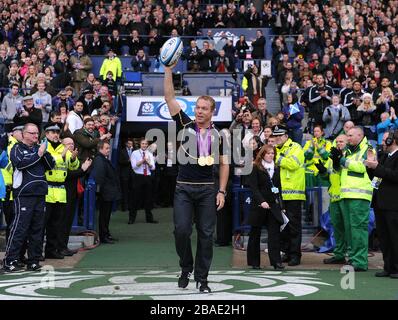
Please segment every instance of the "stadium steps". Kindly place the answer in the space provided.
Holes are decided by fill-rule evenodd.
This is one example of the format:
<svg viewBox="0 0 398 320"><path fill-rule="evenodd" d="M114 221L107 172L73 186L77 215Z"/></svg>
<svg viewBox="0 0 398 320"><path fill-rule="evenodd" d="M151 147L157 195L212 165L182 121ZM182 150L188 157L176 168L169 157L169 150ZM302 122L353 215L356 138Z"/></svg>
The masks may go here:
<svg viewBox="0 0 398 320"><path fill-rule="evenodd" d="M270 79L266 87L267 107L268 111L272 114L274 115L281 110L280 103L279 93L277 91L277 86L274 78L273 78L271 79Z"/></svg>

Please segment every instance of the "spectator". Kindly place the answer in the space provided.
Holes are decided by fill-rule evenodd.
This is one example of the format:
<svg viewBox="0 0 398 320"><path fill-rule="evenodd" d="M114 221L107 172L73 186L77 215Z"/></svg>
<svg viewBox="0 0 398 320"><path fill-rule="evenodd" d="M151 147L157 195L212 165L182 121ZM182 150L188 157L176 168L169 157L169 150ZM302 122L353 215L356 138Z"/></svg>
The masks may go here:
<svg viewBox="0 0 398 320"><path fill-rule="evenodd" d="M286 127L288 131L288 135L291 140L301 145L303 136L302 123L304 116L304 108L295 100L294 100L292 95L288 95L287 103L282 110L284 118L284 122L286 123Z"/></svg>
<svg viewBox="0 0 398 320"><path fill-rule="evenodd" d="M116 81L120 79L122 74L122 65L120 59L116 57L112 48L110 48L108 52L108 57L104 59L100 71L100 75L104 81L109 70L112 71L115 77Z"/></svg>
<svg viewBox="0 0 398 320"><path fill-rule="evenodd" d="M256 33L256 39L252 39L252 43L251 44L253 48L252 50L251 57L254 59L264 59L265 57L265 47L266 41L261 30L257 30Z"/></svg>
<svg viewBox="0 0 398 320"><path fill-rule="evenodd" d="M148 72L151 65L151 61L147 58L146 54L145 54L143 49L139 49L136 54L137 55L133 56L131 63L132 68L137 72Z"/></svg>
<svg viewBox="0 0 398 320"><path fill-rule="evenodd" d="M59 110L59 107L61 103L66 105L68 110L73 110L74 102L72 98L67 96L67 94L65 90L61 90L58 94L58 95L52 98L52 106L53 110Z"/></svg>
<svg viewBox="0 0 398 320"><path fill-rule="evenodd" d="M117 85L113 74L111 70L110 69L107 73L106 78L103 82L103 85L107 87L108 89L109 95L114 96L117 94Z"/></svg>
<svg viewBox="0 0 398 320"><path fill-rule="evenodd" d="M245 39L245 37L244 35L240 35L238 42L235 45L236 50L238 57L238 58L243 60L246 59L246 54L249 47Z"/></svg>
<svg viewBox="0 0 398 320"><path fill-rule="evenodd" d="M234 71L234 67L231 63L228 57L225 56L225 52L224 50L220 50L218 55L215 60L214 66L215 70L214 71L218 73L228 72L232 72Z"/></svg>
<svg viewBox="0 0 398 320"><path fill-rule="evenodd" d="M242 82L242 88L249 99L251 101L256 105L259 98L265 98L266 94L265 89L268 83L268 78L261 75L260 76L258 68L254 63L253 66L249 67L245 73Z"/></svg>
<svg viewBox="0 0 398 320"><path fill-rule="evenodd" d="M260 119L261 126L264 127L267 125L268 121L272 116L272 115L267 109L267 102L265 98L259 98L257 102L257 111L253 112L252 116L254 117L252 118L256 118Z"/></svg>
<svg viewBox="0 0 398 320"><path fill-rule="evenodd" d="M139 32L136 30L132 30L129 38L127 42L127 44L129 47L129 54L133 56L135 56L138 54L139 50L143 50L144 48L144 40L139 36Z"/></svg>
<svg viewBox="0 0 398 320"><path fill-rule="evenodd" d="M195 72L199 71L199 60L201 55L201 51L198 49L197 44L195 40L191 40L190 45L190 46L183 55L182 58L187 60L187 70L190 71Z"/></svg>
<svg viewBox="0 0 398 320"><path fill-rule="evenodd" d="M334 140L342 129L345 122L350 120L350 114L347 108L340 103L340 99L339 95L333 95L332 100L332 104L326 108L323 114L323 120L326 125L324 131L326 139Z"/></svg>
<svg viewBox="0 0 398 320"><path fill-rule="evenodd" d="M98 31L94 31L93 34L92 39L89 40L87 45L88 49L88 53L91 55L100 55L104 54L105 46L105 44L103 40L101 39Z"/></svg>
<svg viewBox="0 0 398 320"><path fill-rule="evenodd" d="M34 124L39 128L41 128L42 120L42 114L41 110L34 108L33 96L25 96L23 99L23 108L19 109L19 112L16 113L13 119L15 125L24 125L29 123L33 123Z"/></svg>
<svg viewBox="0 0 398 320"><path fill-rule="evenodd" d="M392 107L396 109L398 106L392 90L388 87L384 87L381 95L376 101L377 114L380 115L384 112L390 112L390 108Z"/></svg>
<svg viewBox="0 0 398 320"><path fill-rule="evenodd" d="M51 95L46 92L45 89L45 83L41 82L37 84L38 90L37 92L32 95L32 96L34 103L34 107L38 109L42 112L42 122L44 126L47 123L49 119L49 115L52 110L52 100Z"/></svg>
<svg viewBox="0 0 398 320"><path fill-rule="evenodd" d="M107 39L107 45L116 55L120 55L122 54L121 49L124 43L122 38L120 37L119 32L117 29L114 29L110 32L112 33Z"/></svg>
<svg viewBox="0 0 398 320"><path fill-rule="evenodd" d="M77 95L81 92L82 84L86 79L93 66L91 59L87 54L86 56L83 45L77 46L77 55L71 57L70 62L72 66L72 84Z"/></svg>
<svg viewBox="0 0 398 320"><path fill-rule="evenodd" d="M76 145L79 152L78 157L80 161L85 161L85 159L89 158L93 159L97 153L97 146L100 141L106 140L111 138L111 134L109 133L102 136L100 138L96 137L95 127L93 119L89 117L84 120L84 124L83 128L77 130L73 133L73 137L76 142Z"/></svg>
<svg viewBox="0 0 398 320"><path fill-rule="evenodd" d="M200 71L207 72L212 70L213 68L214 59L215 57L214 50L210 48L210 45L208 41L204 41L203 43L203 47L201 51L201 53L199 57L199 67Z"/></svg>
<svg viewBox="0 0 398 320"><path fill-rule="evenodd" d="M84 125L82 112L83 110L83 104L81 101L77 101L74 106L74 107L73 111L70 111L66 119L66 123L71 133L74 134L76 130L80 130L83 126Z"/></svg>
<svg viewBox="0 0 398 320"><path fill-rule="evenodd" d="M387 112L383 112L380 117L381 121L377 125L377 132L378 138L377 143L379 147L380 145L381 147L384 134L389 131L398 129L398 119L395 113L395 109L391 107L391 115Z"/></svg>
<svg viewBox="0 0 398 320"><path fill-rule="evenodd" d="M376 124L378 120L377 118L376 107L373 102L371 94L365 93L362 97L362 102L357 109L357 124L363 127L365 137L369 140L367 141L372 144L375 149L377 143Z"/></svg>
<svg viewBox="0 0 398 320"><path fill-rule="evenodd" d="M2 116L5 122L5 131L10 133L14 125L13 120L14 116L23 108L23 97L19 93L19 85L15 83L11 85L11 90L3 99L1 107Z"/></svg>
<svg viewBox="0 0 398 320"><path fill-rule="evenodd" d="M326 107L330 105L332 99L333 91L331 87L327 86L324 82L324 78L322 74L318 74L316 78L317 83L310 89L309 96L309 103L310 101L309 110L309 122L316 124L323 124L322 116L324 111Z"/></svg>

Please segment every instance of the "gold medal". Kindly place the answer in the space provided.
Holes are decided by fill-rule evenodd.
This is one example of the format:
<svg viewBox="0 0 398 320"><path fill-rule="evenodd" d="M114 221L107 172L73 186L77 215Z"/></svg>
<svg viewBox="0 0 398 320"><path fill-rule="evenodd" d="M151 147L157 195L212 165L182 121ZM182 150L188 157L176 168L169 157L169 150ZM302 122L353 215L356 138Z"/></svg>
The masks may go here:
<svg viewBox="0 0 398 320"><path fill-rule="evenodd" d="M206 165L208 166L212 166L214 163L214 158L211 156L207 156L206 159Z"/></svg>
<svg viewBox="0 0 398 320"><path fill-rule="evenodd" d="M206 166L206 157L200 157L199 156L198 161L199 166Z"/></svg>

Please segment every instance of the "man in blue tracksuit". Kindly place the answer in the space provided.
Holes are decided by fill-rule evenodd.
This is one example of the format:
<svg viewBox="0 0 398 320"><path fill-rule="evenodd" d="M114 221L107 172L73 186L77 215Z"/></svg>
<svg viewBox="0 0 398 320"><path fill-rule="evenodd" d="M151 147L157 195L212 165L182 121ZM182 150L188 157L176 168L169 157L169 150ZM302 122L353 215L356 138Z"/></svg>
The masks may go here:
<svg viewBox="0 0 398 320"><path fill-rule="evenodd" d="M32 271L40 269L39 260L42 254L43 242L42 236L43 232L45 217L45 197L48 191L48 187L45 175L45 170L51 170L55 164L53 157L46 150L46 141L38 146L39 129L35 124L29 123L24 126L22 134L23 137L22 142L16 144L11 150L10 157L14 169L13 178L14 213L14 218L6 248L6 252L3 265L3 271L8 272L19 271L18 260L20 256L20 252L25 239L28 241L28 257L27 270Z"/></svg>

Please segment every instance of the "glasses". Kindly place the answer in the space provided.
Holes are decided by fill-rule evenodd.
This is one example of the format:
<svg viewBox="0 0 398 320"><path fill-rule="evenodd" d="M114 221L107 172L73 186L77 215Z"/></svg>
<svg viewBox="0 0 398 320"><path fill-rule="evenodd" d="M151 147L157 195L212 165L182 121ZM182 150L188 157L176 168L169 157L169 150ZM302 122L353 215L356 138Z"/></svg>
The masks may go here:
<svg viewBox="0 0 398 320"><path fill-rule="evenodd" d="M39 132L34 132L24 131L27 133L33 135L39 135Z"/></svg>

